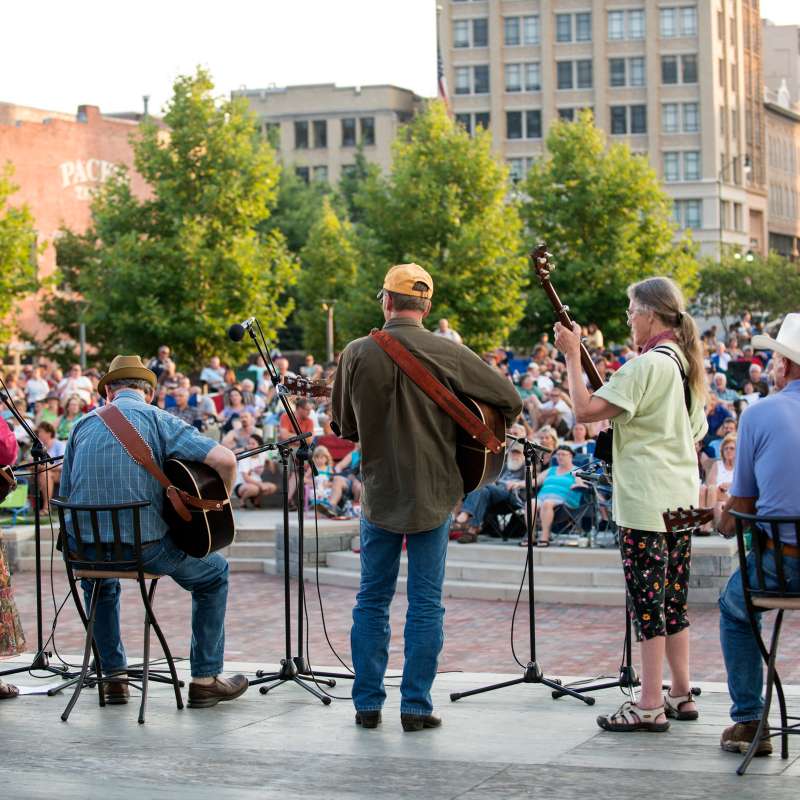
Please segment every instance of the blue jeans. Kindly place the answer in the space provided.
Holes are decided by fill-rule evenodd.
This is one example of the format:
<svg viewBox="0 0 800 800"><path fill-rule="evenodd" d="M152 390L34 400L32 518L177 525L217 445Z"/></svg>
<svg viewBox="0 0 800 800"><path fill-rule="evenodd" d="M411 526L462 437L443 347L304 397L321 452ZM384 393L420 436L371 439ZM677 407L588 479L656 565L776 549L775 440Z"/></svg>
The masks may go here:
<svg viewBox="0 0 800 800"><path fill-rule="evenodd" d="M170 576L182 587L192 593L192 636L190 653L191 673L193 677L211 677L223 672L224 626L228 587L228 562L220 554L214 553L202 559L192 558L176 547L169 536L164 536L161 540L146 547L143 551L144 572ZM120 581L116 579L102 579L95 620L94 633L103 671L109 673L124 671L128 665L120 631ZM83 579L82 584L88 614L93 582ZM124 545L123 559L134 560L133 546ZM94 545L86 545L87 559L95 558ZM110 544L104 555L106 561L113 560Z"/></svg>
<svg viewBox="0 0 800 800"><path fill-rule="evenodd" d="M741 575L738 569L730 578L719 600L721 614L720 623L720 639L728 677L728 687L732 702L730 715L733 722L744 722L761 719L764 705L762 694L764 663L748 618L745 602ZM800 591L800 559L784 557L784 570L791 591ZM765 589L778 589L773 550L765 550L763 557ZM748 577L751 586L759 586L755 568L755 556L752 551L748 557ZM760 630L761 612L758 618Z"/></svg>
<svg viewBox="0 0 800 800"><path fill-rule="evenodd" d="M461 510L472 515L472 524L482 525L488 512L492 507L505 501L516 508L521 508L523 503L516 494L508 489L502 484L490 484L470 493L465 498Z"/></svg>
<svg viewBox="0 0 800 800"><path fill-rule="evenodd" d="M375 526L362 517L360 532L361 580L353 615L351 645L355 675L352 693L353 702L358 711L381 710L386 697L384 677L388 662L391 632L389 608L395 592L404 535ZM444 643L442 593L450 523L450 517L434 530L407 535L408 574L407 585L408 605L404 633L405 642L403 675L401 685L401 714L429 715L433 709L430 691L437 671L438 657Z"/></svg>

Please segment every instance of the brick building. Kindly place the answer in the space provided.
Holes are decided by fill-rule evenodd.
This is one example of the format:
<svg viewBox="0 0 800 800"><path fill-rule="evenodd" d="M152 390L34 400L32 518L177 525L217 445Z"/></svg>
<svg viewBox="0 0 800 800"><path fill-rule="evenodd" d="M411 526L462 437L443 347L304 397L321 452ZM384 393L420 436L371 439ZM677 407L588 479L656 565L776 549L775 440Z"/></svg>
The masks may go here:
<svg viewBox="0 0 800 800"><path fill-rule="evenodd" d="M55 267L55 251L52 243L63 225L77 232L85 231L90 222L91 193L121 165L133 171L133 154L130 139L137 129L137 120L128 118L103 115L96 106L80 105L76 115L48 111L0 102L0 164L12 163L14 169L13 182L21 188L11 197L11 204L27 204L34 218L40 242L47 242L46 248L38 260L38 272L40 279L52 274ZM35 334L39 328L36 298L32 297L22 304L20 326L25 332ZM136 194L143 195L147 189L142 178L133 172L132 188Z"/></svg>

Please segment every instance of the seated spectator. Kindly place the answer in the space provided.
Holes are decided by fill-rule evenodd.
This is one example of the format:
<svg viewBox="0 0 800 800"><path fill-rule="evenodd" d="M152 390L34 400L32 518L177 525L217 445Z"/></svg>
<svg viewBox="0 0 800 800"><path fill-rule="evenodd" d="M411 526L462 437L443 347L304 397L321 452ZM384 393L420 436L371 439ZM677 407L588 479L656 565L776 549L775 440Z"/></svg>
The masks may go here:
<svg viewBox="0 0 800 800"><path fill-rule="evenodd" d="M754 390L763 398L769 394L769 386L763 375L763 366L759 363L751 363L748 372L749 376L749 380L752 385Z"/></svg>
<svg viewBox="0 0 800 800"><path fill-rule="evenodd" d="M597 324L592 322L587 325L586 347L592 350L602 350L604 346L604 340L603 335Z"/></svg>
<svg viewBox="0 0 800 800"><path fill-rule="evenodd" d="M50 500L55 494L55 486L60 481L61 473L61 463L56 464L49 464L39 473L39 486L41 506L41 512L44 516L50 513ZM35 431L45 448L49 457L54 458L64 457L66 446L65 442L57 439L55 428L49 422L42 422L37 427Z"/></svg>
<svg viewBox="0 0 800 800"><path fill-rule="evenodd" d="M222 366L218 356L212 356L209 361L208 365L203 368L200 377L200 382L206 386L210 392L219 392L224 390L225 386L225 370Z"/></svg>
<svg viewBox="0 0 800 800"><path fill-rule="evenodd" d="M760 399L761 399L761 395L756 391L751 381L748 380L743 384L742 393L739 399L741 400L745 407L752 405Z"/></svg>
<svg viewBox="0 0 800 800"><path fill-rule="evenodd" d="M727 371L729 363L733 360L732 356L727 351L726 345L722 342L718 342L716 346L716 351L710 358L711 364L716 373L723 373Z"/></svg>
<svg viewBox="0 0 800 800"><path fill-rule="evenodd" d="M64 442L68 439L71 432L76 423L84 416L84 404L81 397L76 394L68 397L64 405L64 413L58 421L56 428L56 435L59 440Z"/></svg>
<svg viewBox="0 0 800 800"><path fill-rule="evenodd" d="M707 396L706 413L708 425L708 432L705 438L705 444L715 437L716 433L723 421L732 415L731 412L721 400L712 392Z"/></svg>
<svg viewBox="0 0 800 800"><path fill-rule="evenodd" d="M173 414L188 424L193 426L202 431L203 429L203 416L196 406L194 407L189 404L190 392L186 388L180 387L175 389L172 395L175 401L174 405L168 408L169 413Z"/></svg>
<svg viewBox="0 0 800 800"><path fill-rule="evenodd" d="M163 386L158 386L155 391L152 404L161 409L166 410L174 404L171 397L170 397L167 389Z"/></svg>
<svg viewBox="0 0 800 800"><path fill-rule="evenodd" d="M318 414L318 421L322 429L322 434L315 439L316 446L322 446L327 448L335 462L339 462L355 448L356 443L338 436L332 431L330 423L330 416L326 414Z"/></svg>
<svg viewBox="0 0 800 800"><path fill-rule="evenodd" d="M310 381L316 381L322 379L323 367L315 362L313 354L309 353L305 357L304 364L300 369L301 376Z"/></svg>
<svg viewBox="0 0 800 800"><path fill-rule="evenodd" d="M438 336L449 339L459 344L462 344L462 338L455 330L451 328L447 319L443 318L438 320L437 329L433 333Z"/></svg>
<svg viewBox="0 0 800 800"><path fill-rule="evenodd" d="M163 345L159 347L159 348L156 356L149 361L147 368L154 372L158 380L165 369L168 362L171 361L171 350L169 346Z"/></svg>
<svg viewBox="0 0 800 800"><path fill-rule="evenodd" d="M341 498L341 491L346 482L344 477L334 475L334 461L326 447L322 446L316 446L313 451L312 460L318 474L313 474L310 463L306 465L305 479L306 483L306 496L313 505L326 516L334 517L339 515L338 503ZM339 487L335 501L332 497L334 481L338 481Z"/></svg>
<svg viewBox="0 0 800 800"><path fill-rule="evenodd" d="M575 416L567 393L559 386L554 386L541 404L537 416L537 424L542 425L551 425L561 437L565 435L573 428L575 422Z"/></svg>
<svg viewBox="0 0 800 800"><path fill-rule="evenodd" d="M243 394L240 389L233 387L226 392L224 404L221 415L223 423L223 432L228 433L232 428L233 419L238 419L242 413L247 412L254 415L255 409L252 405L249 406L245 404Z"/></svg>
<svg viewBox="0 0 800 800"><path fill-rule="evenodd" d="M235 372L231 367L226 367L224 374L224 391L227 391L233 388L238 388L238 380Z"/></svg>
<svg viewBox="0 0 800 800"><path fill-rule="evenodd" d="M763 362L759 356L755 352L751 345L745 345L742 349L742 356L736 360L739 362L744 363L756 363L763 367Z"/></svg>
<svg viewBox="0 0 800 800"><path fill-rule="evenodd" d="M293 378L298 376L289 369L289 360L282 356L275 359L275 366L281 379L282 380L287 377Z"/></svg>
<svg viewBox="0 0 800 800"><path fill-rule="evenodd" d="M578 508L583 499L578 489L586 487L586 483L574 475L573 452L567 445L559 445L555 452L556 462L537 476L537 484L540 488L537 494L537 512L541 526L541 531L537 538L536 547L546 547L550 546L550 539L556 508L561 505L565 505L569 508ZM527 542L523 540L519 546L526 546Z"/></svg>
<svg viewBox="0 0 800 800"><path fill-rule="evenodd" d="M177 368L175 362L168 358L167 361L163 364L161 372L158 376L158 386L162 386L167 389L167 393L171 394L180 384L181 375L177 372Z"/></svg>
<svg viewBox="0 0 800 800"><path fill-rule="evenodd" d="M549 454L543 454L541 460L543 469L549 467L555 451L559 444L559 439L555 430L552 426L546 425L537 430L535 436L536 443L548 450Z"/></svg>
<svg viewBox="0 0 800 800"><path fill-rule="evenodd" d="M305 398L300 398L296 400L294 410L301 433L313 433L315 429L315 419L312 406L311 401ZM287 414L282 414L279 425L279 434L281 439L286 439L296 435L290 419Z"/></svg>
<svg viewBox="0 0 800 800"><path fill-rule="evenodd" d="M709 434L701 452L700 459L700 463L702 468L706 474L710 470L713 460L720 458L720 452L723 439L730 434L736 434L737 428L737 422L735 417L731 416L724 419L720 425L713 433Z"/></svg>
<svg viewBox="0 0 800 800"><path fill-rule="evenodd" d="M711 390L717 397L721 401L727 404L732 404L738 399L738 395L734 390L727 388L727 376L721 372L714 373Z"/></svg>
<svg viewBox="0 0 800 800"><path fill-rule="evenodd" d="M527 373L533 376L535 386L538 391L539 399L544 399L544 393L550 391L554 385L552 379L547 375L542 373L541 365L537 361L533 361L528 364Z"/></svg>
<svg viewBox="0 0 800 800"><path fill-rule="evenodd" d="M255 435L262 436L261 430L256 427L254 415L248 411L242 411L240 415L236 418L231 420L231 429L222 437L221 444L235 452L240 452L248 448L247 442L251 435Z"/></svg>
<svg viewBox="0 0 800 800"><path fill-rule="evenodd" d="M739 346L739 341L736 333L733 331L729 333L727 345L727 351L732 361L742 356L742 351ZM735 325L731 327L735 327Z"/></svg>
<svg viewBox="0 0 800 800"><path fill-rule="evenodd" d="M345 497L349 497L355 504L360 502L362 487L360 479L360 470L361 452L359 443L354 443L355 447L346 455L334 464L334 473L347 481L347 486L343 493Z"/></svg>
<svg viewBox="0 0 800 800"><path fill-rule="evenodd" d="M57 425L60 415L59 399L57 394L52 392L46 396L42 403L37 404L35 411L35 420L36 424L43 422L48 422L55 427Z"/></svg>
<svg viewBox="0 0 800 800"><path fill-rule="evenodd" d="M268 458L267 453L263 452L239 460L237 467L237 479L232 493L242 501L243 506L251 505L256 508L260 507L261 498L274 494L278 488L275 483L263 480L263 475ZM251 433L246 440L245 446L248 451L263 446L263 440L257 433Z"/></svg>
<svg viewBox="0 0 800 800"><path fill-rule="evenodd" d="M50 391L49 383L44 379L44 371L42 365L37 365L33 367L30 375L27 379L25 389L27 408L29 412L33 412L36 403L43 402L47 397Z"/></svg>
<svg viewBox="0 0 800 800"><path fill-rule="evenodd" d="M81 366L77 364L73 364L70 369L68 375L59 382L56 388L62 406L66 406L67 400L71 397L77 395L84 407L89 407L92 403L92 384L90 379L82 374L82 370Z"/></svg>
<svg viewBox="0 0 800 800"><path fill-rule="evenodd" d="M592 458L595 448L595 440L589 437L589 432L586 424L581 422L576 422L572 429L568 438L564 443L572 450L576 463L580 462L585 463Z"/></svg>
<svg viewBox="0 0 800 800"><path fill-rule="evenodd" d="M17 376L13 373L7 373L4 379L8 392L9 398L19 410L23 411L27 409L26 396L24 387L20 386ZM0 402L0 407L5 411L5 406Z"/></svg>
<svg viewBox="0 0 800 800"><path fill-rule="evenodd" d="M736 332L740 340L740 341L749 342L752 334L752 314L748 311L744 311L736 329Z"/></svg>
<svg viewBox="0 0 800 800"><path fill-rule="evenodd" d="M524 452L521 444L515 443L508 450L503 470L495 483L487 485L467 494L455 521L455 527L463 531L458 541L463 544L476 542L487 515L493 507L501 505L513 509L520 509L524 506L525 468ZM511 435L522 435L522 430L508 429Z"/></svg>
<svg viewBox="0 0 800 800"><path fill-rule="evenodd" d="M723 506L728 499L728 493L733 480L737 437L735 432L726 434L721 442L720 449L720 457L711 464L706 474L706 481L701 485L699 503L700 507L710 507L715 508L715 518L719 518ZM711 531L711 524L705 526L706 531Z"/></svg>

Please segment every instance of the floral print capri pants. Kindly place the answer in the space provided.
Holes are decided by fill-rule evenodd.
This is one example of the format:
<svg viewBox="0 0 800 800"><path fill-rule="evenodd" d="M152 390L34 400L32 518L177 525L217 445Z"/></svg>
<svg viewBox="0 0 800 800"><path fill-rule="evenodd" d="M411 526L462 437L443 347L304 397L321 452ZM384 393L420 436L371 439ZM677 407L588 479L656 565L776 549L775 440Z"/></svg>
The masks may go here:
<svg viewBox="0 0 800 800"><path fill-rule="evenodd" d="M645 531L622 527L618 530L623 567L629 603L629 613L635 627L638 641L648 640L658 636L672 635L688 627L687 602L691 552L691 533L670 533Z"/></svg>

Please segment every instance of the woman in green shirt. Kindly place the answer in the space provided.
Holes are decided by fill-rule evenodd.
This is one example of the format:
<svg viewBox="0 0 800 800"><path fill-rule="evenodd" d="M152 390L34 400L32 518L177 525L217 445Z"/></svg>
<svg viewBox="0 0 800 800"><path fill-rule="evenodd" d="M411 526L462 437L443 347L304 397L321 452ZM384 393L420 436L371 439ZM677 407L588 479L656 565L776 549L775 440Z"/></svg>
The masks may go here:
<svg viewBox="0 0 800 800"><path fill-rule="evenodd" d="M598 717L599 726L609 731L667 731L667 716L679 719L698 719L697 709L690 692L688 619L686 614L691 545L691 533L666 534L661 513L695 504L699 495L699 474L694 443L704 437L707 427L704 411L706 389L701 347L696 323L685 310L685 302L679 287L669 279L656 276L628 287L629 305L627 315L634 345L641 355L628 361L593 395L585 386L580 361L580 328L574 324L572 332L557 322L555 345L565 354L576 420L586 422L613 419L613 516L620 530L620 544L631 616L641 643L642 689L638 704L627 702L611 715ZM687 377L691 398L687 412L681 374L667 348L678 358ZM662 695L663 663L666 656L673 677L670 693Z"/></svg>

